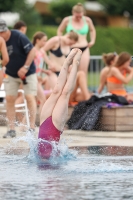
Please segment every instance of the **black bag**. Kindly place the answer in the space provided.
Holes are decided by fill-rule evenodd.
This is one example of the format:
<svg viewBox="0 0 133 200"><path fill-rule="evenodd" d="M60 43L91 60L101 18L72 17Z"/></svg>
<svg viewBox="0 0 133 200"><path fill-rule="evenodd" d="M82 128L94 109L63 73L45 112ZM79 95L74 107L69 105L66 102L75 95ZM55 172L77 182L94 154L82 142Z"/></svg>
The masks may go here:
<svg viewBox="0 0 133 200"><path fill-rule="evenodd" d="M97 130L99 127L98 121L101 109L102 109L102 106L104 106L108 103L110 102L117 103L123 105L128 105L128 102L124 97L115 95L114 94L112 95L102 97L98 97L94 95L87 101L80 102L77 106L75 106L74 110L70 118L67 122L68 127L69 129L78 130L78 129L85 130Z"/></svg>

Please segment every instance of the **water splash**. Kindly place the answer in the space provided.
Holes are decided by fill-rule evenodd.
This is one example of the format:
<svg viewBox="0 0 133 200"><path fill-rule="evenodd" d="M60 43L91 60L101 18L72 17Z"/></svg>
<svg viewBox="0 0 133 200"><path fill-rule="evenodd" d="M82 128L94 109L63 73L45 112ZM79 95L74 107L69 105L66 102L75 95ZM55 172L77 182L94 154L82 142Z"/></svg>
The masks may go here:
<svg viewBox="0 0 133 200"><path fill-rule="evenodd" d="M17 151L19 142L25 142L28 144L29 148L29 153L27 157L30 163L31 162L36 163L39 165L56 165L61 164L68 161L68 160L75 159L78 153L78 151L70 149L68 147L65 140L64 139L60 140L59 144L58 144L54 142L50 142L51 143L52 147L52 151L51 155L49 159L42 159L38 156L37 149L38 143L39 143L41 139L38 139L30 130L26 131L24 136L15 138L11 142L8 146L8 151L9 155L15 148ZM22 152L20 153L23 153L24 149L21 149ZM48 143L50 143L47 141L43 140Z"/></svg>

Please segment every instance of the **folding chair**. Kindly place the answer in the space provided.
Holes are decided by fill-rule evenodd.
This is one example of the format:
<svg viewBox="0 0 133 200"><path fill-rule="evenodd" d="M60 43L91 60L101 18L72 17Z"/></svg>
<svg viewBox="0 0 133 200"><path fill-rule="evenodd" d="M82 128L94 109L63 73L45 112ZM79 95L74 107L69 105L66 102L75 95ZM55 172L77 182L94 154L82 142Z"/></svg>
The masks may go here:
<svg viewBox="0 0 133 200"><path fill-rule="evenodd" d="M22 94L24 101L24 102L20 104L16 104L15 107L15 112L24 113L25 113L26 119L26 123L29 128L30 126L29 117L28 113L27 102L24 95L24 91L21 89L19 89L18 92L20 92ZM0 98L5 98L6 96L6 94L4 88L4 84L2 84L0 90ZM0 112L5 113L6 113L6 111L5 102L3 102L1 103L0 101Z"/></svg>

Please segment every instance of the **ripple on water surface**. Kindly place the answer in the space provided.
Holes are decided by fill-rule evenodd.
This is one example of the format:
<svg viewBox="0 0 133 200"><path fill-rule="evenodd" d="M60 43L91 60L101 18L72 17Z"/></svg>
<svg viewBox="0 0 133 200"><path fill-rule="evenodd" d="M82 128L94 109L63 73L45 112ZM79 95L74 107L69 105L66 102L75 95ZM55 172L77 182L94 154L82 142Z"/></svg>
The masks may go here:
<svg viewBox="0 0 133 200"><path fill-rule="evenodd" d="M37 200L52 199L96 199L100 200L107 199L133 199L132 187L133 187L133 147L120 147L112 146L104 147L94 146L86 148L82 148L68 149L66 144L62 141L60 146L61 156L57 158L53 157L48 161L38 162L34 153L34 148L37 141L33 138L28 139L23 137L23 139L29 143L30 147L30 153L26 155L22 153L21 155L6 154L5 150L1 150L0 155L0 179L1 177L0 186L0 199L8 199L12 200L27 199Z"/></svg>

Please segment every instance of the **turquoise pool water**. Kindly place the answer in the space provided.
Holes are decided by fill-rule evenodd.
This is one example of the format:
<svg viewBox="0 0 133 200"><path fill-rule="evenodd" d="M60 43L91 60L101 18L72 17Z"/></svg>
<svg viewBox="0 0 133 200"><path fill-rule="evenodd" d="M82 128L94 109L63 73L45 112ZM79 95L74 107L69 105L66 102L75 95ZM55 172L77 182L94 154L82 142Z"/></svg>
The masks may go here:
<svg viewBox="0 0 133 200"><path fill-rule="evenodd" d="M5 150L1 149L0 152L0 199L8 200L75 200L79 199L88 200L106 200L104 199L112 200L133 199L133 194L132 190L133 186L133 147L104 147L92 146L94 147L82 148L70 149L68 150L65 146L64 155L59 159L53 158L50 162L37 163L34 156L25 153L21 152L21 155L9 155L5 153Z"/></svg>

